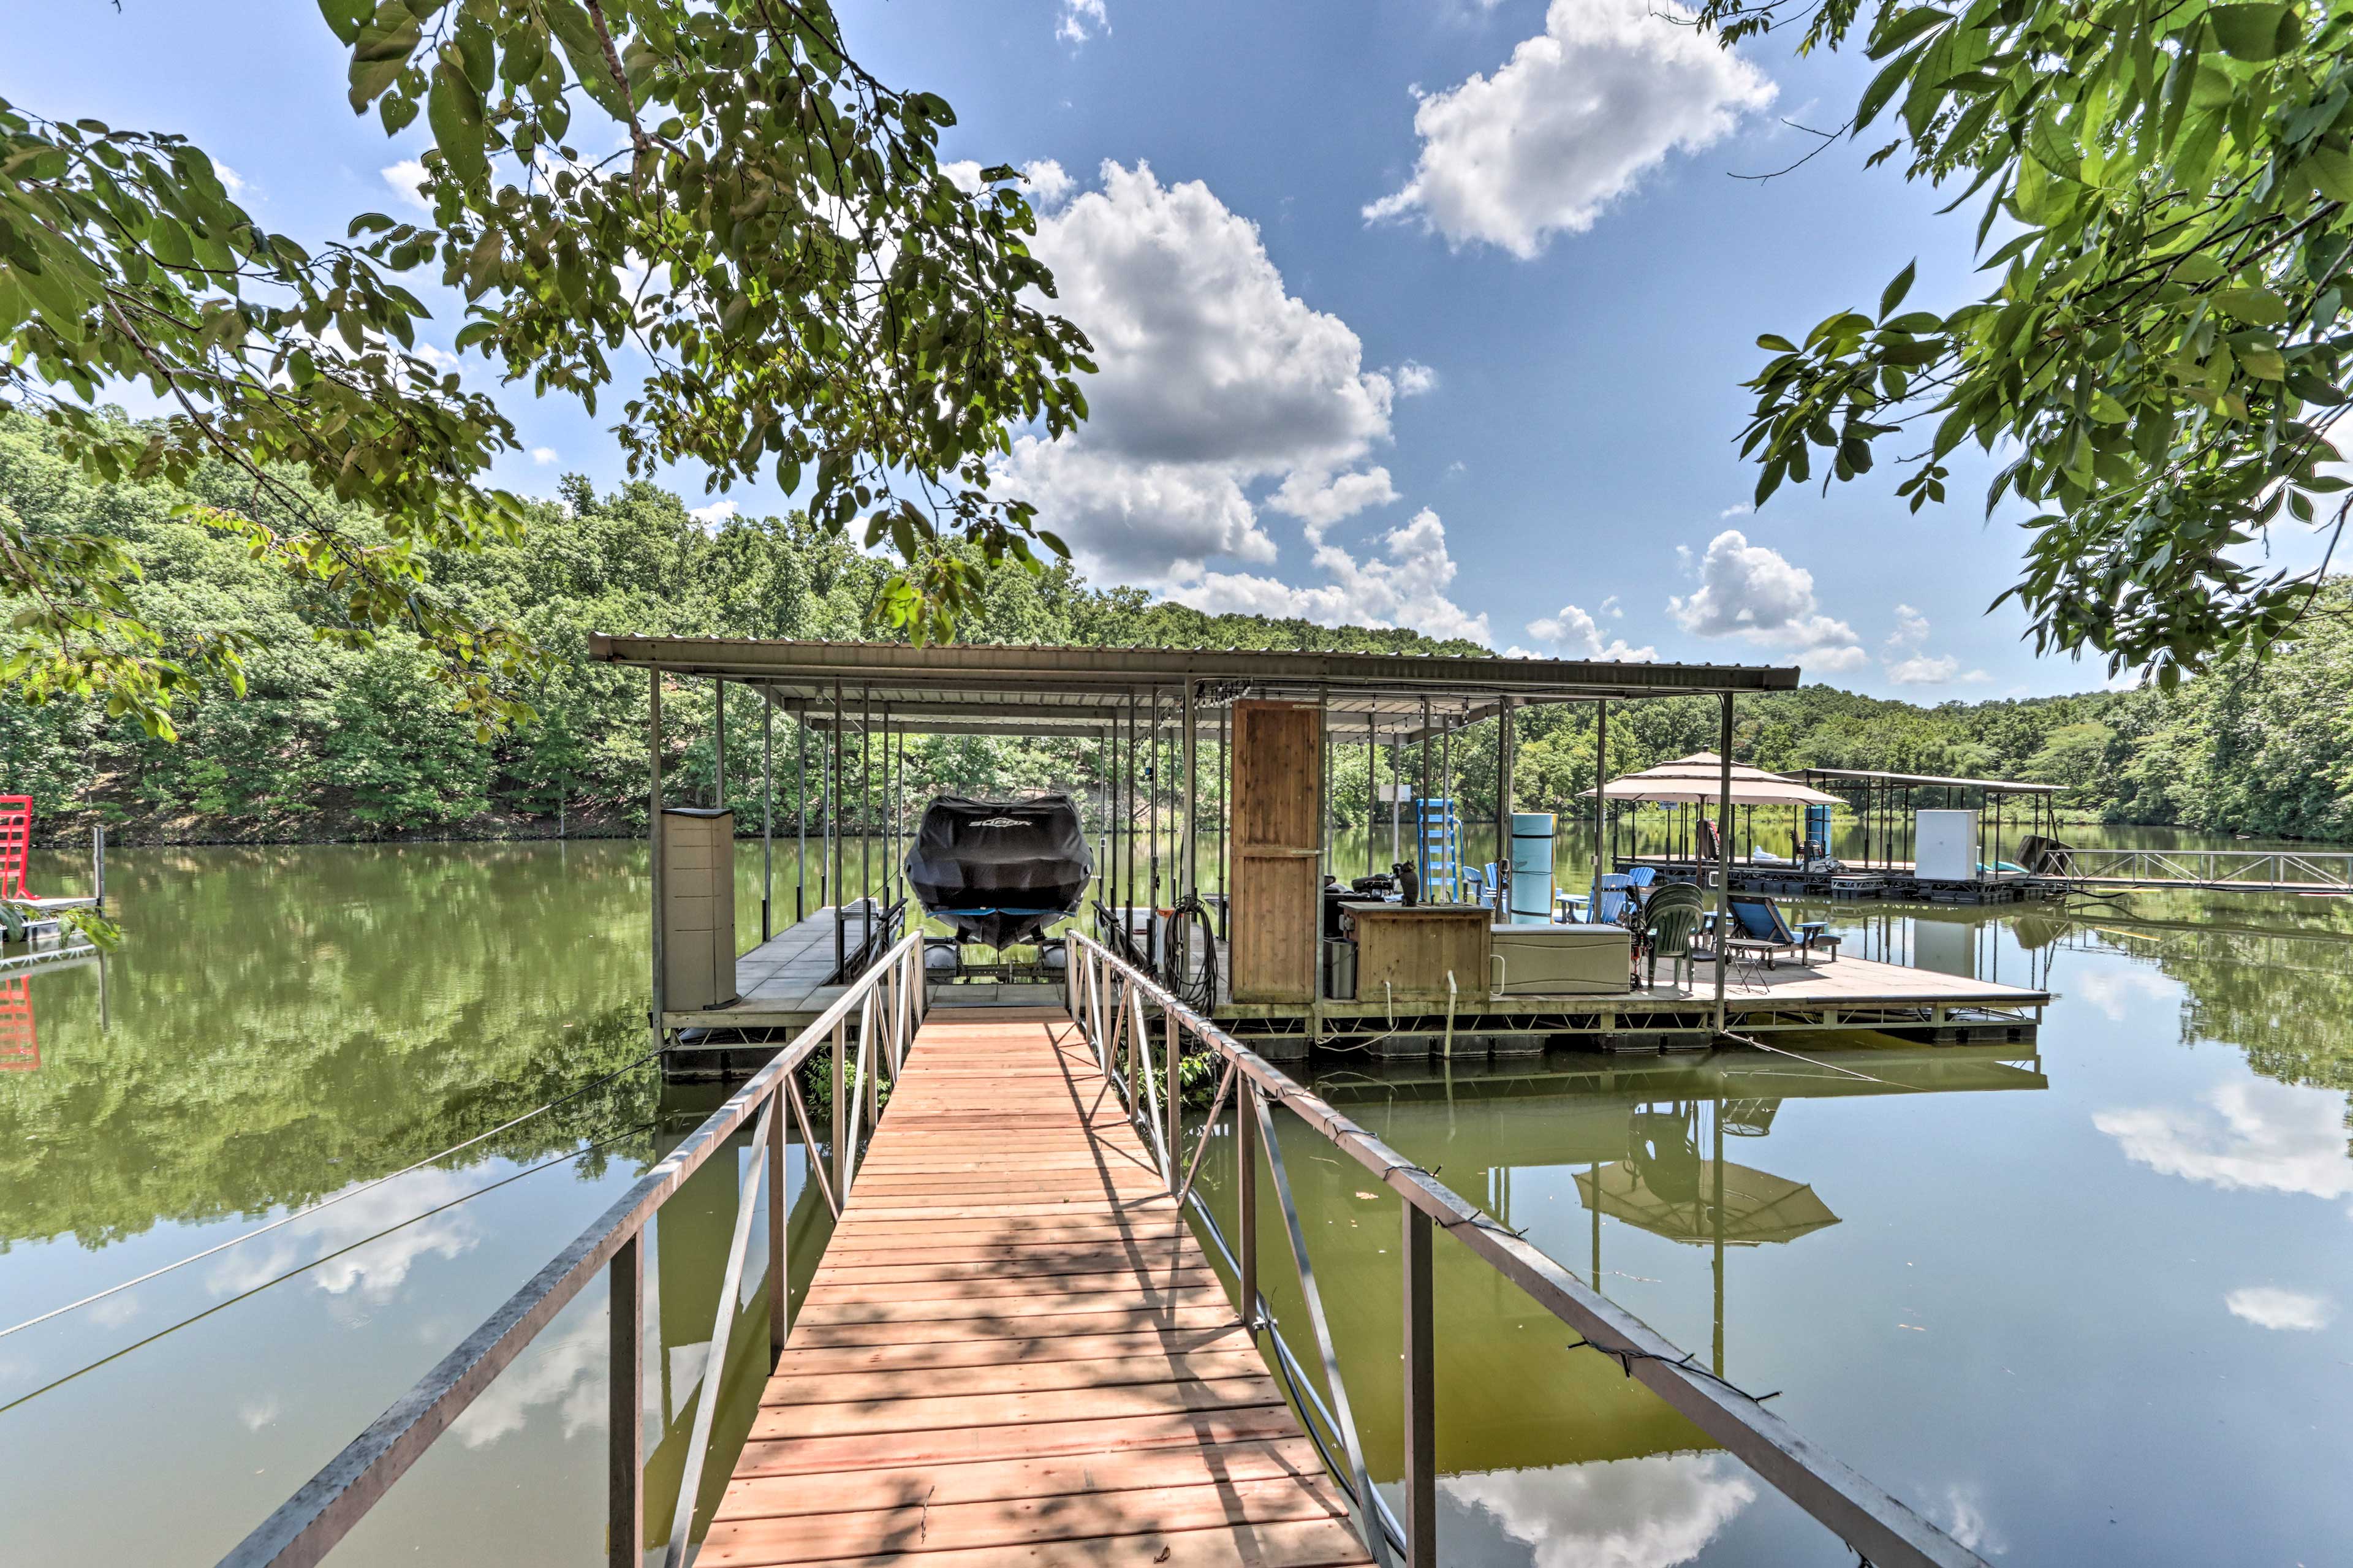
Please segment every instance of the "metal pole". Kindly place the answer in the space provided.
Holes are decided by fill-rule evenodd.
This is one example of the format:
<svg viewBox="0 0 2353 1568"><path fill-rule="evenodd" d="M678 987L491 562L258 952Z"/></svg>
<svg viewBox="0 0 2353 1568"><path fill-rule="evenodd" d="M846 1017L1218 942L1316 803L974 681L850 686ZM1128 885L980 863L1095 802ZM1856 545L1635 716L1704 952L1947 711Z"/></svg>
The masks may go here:
<svg viewBox="0 0 2353 1568"><path fill-rule="evenodd" d="M1594 823L1593 872L1590 887L1595 900L1588 905L1588 916L1598 910L1599 891L1607 866L1605 838L1607 815L1606 785L1608 782L1607 761L1607 699L1597 700L1596 769Z"/></svg>
<svg viewBox="0 0 2353 1568"><path fill-rule="evenodd" d="M1731 862L1729 826L1731 805L1731 754L1733 741L1734 711L1733 695L1727 691L1721 696L1719 775L1718 859L1715 911L1715 1028L1720 1035L1726 1027L1725 994L1728 962L1728 943L1731 932L1728 901L1728 885Z"/></svg>
<svg viewBox="0 0 2353 1568"><path fill-rule="evenodd" d="M1198 896L1197 837L1198 826L1198 683L1188 679L1184 685L1182 713L1183 735L1182 751L1184 776L1183 801L1184 821L1180 836L1182 872L1176 882L1184 896Z"/></svg>
<svg viewBox="0 0 2353 1568"><path fill-rule="evenodd" d="M761 906L763 943L772 938L773 870L773 708L764 689L762 695L762 743L763 886Z"/></svg>
<svg viewBox="0 0 2353 1568"><path fill-rule="evenodd" d="M793 1091L791 1085L781 1084L773 1090L769 1116L768 1167L766 1173L768 1206L767 1228L772 1284L769 1320L772 1372L778 1363L790 1331L790 1286L787 1235L788 1205L786 1170L786 1137L782 1099ZM720 1368L708 1368L708 1375L720 1376ZM814 1159L814 1150L807 1152Z"/></svg>
<svg viewBox="0 0 2353 1568"><path fill-rule="evenodd" d="M1158 925L1157 915L1160 878L1158 856L1159 826L1158 812L1162 793L1163 747L1161 690L1156 685L1151 691L1151 710L1148 731L1147 793L1145 807L1148 887L1146 903L1145 949L1146 969L1157 973L1158 963Z"/></svg>
<svg viewBox="0 0 2353 1568"><path fill-rule="evenodd" d="M105 901L105 828L103 823L93 826L93 894L99 911L103 912Z"/></svg>
<svg viewBox="0 0 2353 1568"><path fill-rule="evenodd" d="M1125 841L1121 891L1123 900L1118 912L1124 953L1132 941L1135 847L1134 843L1134 815L1136 780L1136 700L1134 690L1127 693L1124 781L1125 794L1121 821Z"/></svg>
<svg viewBox="0 0 2353 1568"><path fill-rule="evenodd" d="M831 1090L832 1121L833 1192L838 1202L846 1197L849 1173L847 1145L849 1108L847 1088L847 1039L848 1023L846 1016L835 1023L832 1033Z"/></svg>
<svg viewBox="0 0 2353 1568"><path fill-rule="evenodd" d="M658 668L649 669L649 868L651 908L651 1026L653 1047L659 1050L667 1041L663 1016L666 1011L666 947L664 923L664 857L662 851L662 798L661 750L662 746L661 676Z"/></svg>
<svg viewBox="0 0 2353 1568"><path fill-rule="evenodd" d="M1375 874L1375 843L1379 786L1377 780L1377 726L1376 714L1368 711L1366 733L1367 781L1367 804L1366 860L1366 874L1368 878Z"/></svg>
<svg viewBox="0 0 2353 1568"><path fill-rule="evenodd" d="M843 685L838 679L834 684L831 787L828 801L828 827L832 847L829 896L833 910L835 932L836 979L847 960L842 899L845 889L842 860L843 846L839 819L843 790ZM838 1195L845 1191L838 1173L835 1191Z"/></svg>
<svg viewBox="0 0 2353 1568"><path fill-rule="evenodd" d="M1316 717L1319 774L1315 789L1319 844L1324 847L1324 858L1319 860L1311 909L1312 922L1307 951L1311 959L1309 969L1310 1038L1320 1033L1324 955L1324 878L1334 870L1331 845L1330 776L1331 742L1327 723L1329 688L1318 686Z"/></svg>
<svg viewBox="0 0 2353 1568"><path fill-rule="evenodd" d="M860 841L861 900L865 906L861 920L861 937L870 946L875 929L874 922L871 847L870 840L873 818L872 757L872 731L873 708L871 686L861 688L860 767Z"/></svg>
<svg viewBox="0 0 2353 1568"><path fill-rule="evenodd" d="M1174 1010L1166 1013L1165 1077L1165 1113L1166 1124L1166 1147L1169 1152L1168 1166L1166 1173L1171 1194L1175 1193L1180 1181L1177 1165L1182 1144L1182 1123L1180 1096L1181 1036L1178 1019Z"/></svg>
<svg viewBox="0 0 2353 1568"><path fill-rule="evenodd" d="M610 1352L608 1399L608 1568L643 1568L643 1432L641 1416L644 1269L642 1232L625 1240L608 1265Z"/></svg>
<svg viewBox="0 0 2353 1568"><path fill-rule="evenodd" d="M1421 731L1419 747L1419 781L1421 799L1417 810L1417 853L1414 860L1421 898L1430 900L1433 864L1429 847L1435 802L1432 793L1431 770L1433 746L1430 734L1431 709L1426 697L1421 702Z"/></svg>
<svg viewBox="0 0 2353 1568"><path fill-rule="evenodd" d="M807 865L807 710L805 706L796 719L797 762L796 802L797 831L796 927L805 919L805 888Z"/></svg>
<svg viewBox="0 0 2353 1568"><path fill-rule="evenodd" d="M1405 1561L1408 1568L1438 1568L1437 1546L1432 1253L1433 1225L1429 1215L1410 1204L1403 1205L1403 1248L1404 1405Z"/></svg>
<svg viewBox="0 0 2353 1568"><path fill-rule="evenodd" d="M1515 800L1514 768L1515 750L1513 744L1514 699L1507 695L1501 699L1498 717L1497 844L1496 923L1510 923L1513 918L1510 910L1512 840L1511 815Z"/></svg>
<svg viewBox="0 0 2353 1568"><path fill-rule="evenodd" d="M1255 1336L1260 1321L1259 1305L1257 1226L1258 1140L1260 1135L1256 1118L1247 1101L1249 1089L1245 1084L1236 1093L1238 1202L1236 1245L1239 1297L1244 1326Z"/></svg>
<svg viewBox="0 0 2353 1568"><path fill-rule="evenodd" d="M725 696L726 684L723 678L714 678L714 730L713 736L714 765L712 806L717 809L725 809Z"/></svg>

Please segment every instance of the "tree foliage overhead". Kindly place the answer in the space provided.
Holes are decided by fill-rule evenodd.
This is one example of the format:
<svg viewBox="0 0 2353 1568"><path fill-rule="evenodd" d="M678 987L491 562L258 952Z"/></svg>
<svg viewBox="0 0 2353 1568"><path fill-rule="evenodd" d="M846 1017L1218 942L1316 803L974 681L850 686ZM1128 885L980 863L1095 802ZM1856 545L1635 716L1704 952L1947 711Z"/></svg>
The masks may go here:
<svg viewBox="0 0 2353 1568"><path fill-rule="evenodd" d="M435 142L423 157L429 226L360 213L343 239L310 246L266 230L225 191L210 157L185 140L0 105L0 399L43 411L91 477L186 480L206 461L243 474L243 493L195 514L336 605L320 634L359 647L396 624L427 639L463 710L487 731L523 715L535 653L510 626L464 616L426 582L425 555L514 535L523 510L483 478L517 438L492 399L466 390L418 352L427 307L403 280L448 283L469 302L455 341L535 394L569 393L593 411L642 354L646 372L620 400L616 432L634 473L673 462L704 466L717 489L770 475L828 530L893 542L904 560L879 607L919 637L944 635L976 603L980 570L1007 558L1035 564L1031 508L987 490L987 461L1028 421L1057 435L1084 416L1074 375L1091 368L1078 329L1023 301L1053 285L1026 244L1035 220L1006 167L965 191L940 167L935 144L955 116L936 95L891 89L850 58L824 0L320 0L325 22L350 48L349 101L394 135L422 117ZM101 536L28 535L0 521L0 592L17 604L18 645L0 673L31 695L97 695L168 734L170 706L208 670L236 678L241 648L229 640L165 655L124 594L137 562ZM100 411L107 388L142 383L168 408L164 419L132 427ZM343 519L353 508L381 524L364 542Z"/></svg>
<svg viewBox="0 0 2353 1568"><path fill-rule="evenodd" d="M1911 268L1889 283L1873 311L1841 310L1796 341L1769 333L1744 450L1760 463L1759 501L1786 481L1852 479L1894 451L1912 508L1944 499L1949 456L1966 442L2015 456L1995 476L1987 508L2010 494L2037 508L2016 596L2031 614L2038 648L2104 652L2112 669L2141 665L2165 684L2232 649L2266 647L2308 611L2323 571L2291 573L2250 563L2251 546L2283 518L2341 532L2348 511L2329 430L2348 406L2353 277L2353 10L2333 2L2209 4L2206 0L1979 0L1948 8L1886 0L1707 0L1700 14L1727 42L1799 28L1801 50L1841 47L1860 34L1878 69L1848 122L1853 136L1886 135L1869 162L1904 155L1907 177L1956 187L1951 209L1972 205L1989 293L1948 314L1905 309Z"/></svg>

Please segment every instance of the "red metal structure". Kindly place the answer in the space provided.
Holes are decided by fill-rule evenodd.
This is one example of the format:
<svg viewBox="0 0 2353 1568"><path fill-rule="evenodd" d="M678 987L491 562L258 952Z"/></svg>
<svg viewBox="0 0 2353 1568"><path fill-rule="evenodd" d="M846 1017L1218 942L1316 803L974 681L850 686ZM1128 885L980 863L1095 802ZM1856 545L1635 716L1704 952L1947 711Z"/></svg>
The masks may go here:
<svg viewBox="0 0 2353 1568"><path fill-rule="evenodd" d="M25 900L32 898L26 882L33 803L29 795L0 795L0 899Z"/></svg>
<svg viewBox="0 0 2353 1568"><path fill-rule="evenodd" d="M29 1071L40 1068L40 1058L28 977L19 975L0 982L0 1071Z"/></svg>

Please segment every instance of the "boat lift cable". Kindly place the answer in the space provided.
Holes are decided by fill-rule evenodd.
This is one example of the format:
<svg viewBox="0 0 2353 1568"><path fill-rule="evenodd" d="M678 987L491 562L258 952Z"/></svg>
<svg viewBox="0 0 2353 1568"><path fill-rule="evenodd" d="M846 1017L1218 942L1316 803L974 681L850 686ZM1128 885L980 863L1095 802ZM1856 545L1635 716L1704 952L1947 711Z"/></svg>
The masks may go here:
<svg viewBox="0 0 2353 1568"><path fill-rule="evenodd" d="M646 1053L607 1074L483 1132L383 1176L354 1185L194 1254L1 1330L1 1339L99 1301L233 1247L433 1164L536 1118L558 1107L612 1082L661 1054L659 1049Z"/></svg>
<svg viewBox="0 0 2353 1568"><path fill-rule="evenodd" d="M300 1275L420 1222L557 1164L570 1162L658 1127L659 1121L648 1121L626 1129L513 1173L499 1180L425 1210L291 1268L90 1363L0 1405L2 1415L153 1342Z"/></svg>

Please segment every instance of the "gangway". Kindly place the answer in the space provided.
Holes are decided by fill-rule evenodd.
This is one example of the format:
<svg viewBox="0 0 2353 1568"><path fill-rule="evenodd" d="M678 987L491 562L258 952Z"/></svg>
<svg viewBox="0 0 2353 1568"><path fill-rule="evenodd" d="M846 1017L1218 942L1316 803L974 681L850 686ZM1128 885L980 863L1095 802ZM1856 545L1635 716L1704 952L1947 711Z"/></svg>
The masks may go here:
<svg viewBox="0 0 2353 1568"><path fill-rule="evenodd" d="M739 1301L765 1293L775 1375L699 1560L707 1563L849 1563L941 1568L1117 1558L1196 1568L1246 1563L1436 1565L1434 1247L1461 1246L1879 1568L1987 1568L1980 1557L1847 1467L1092 939L1073 934L1068 1018L927 1015L920 932L898 942L715 1112L222 1561L237 1568L318 1563L561 1310L601 1273L611 1279L609 1563L642 1568L650 1544L670 1568L688 1563L722 1379L702 1379L676 1511L666 1521L645 1519L642 1392L646 1227L695 1171L754 1128L706 1365L723 1367ZM1282 1112L1398 1199L1403 1353L1341 1366L1275 1126ZM789 1312L785 1118L817 1149L799 1076L823 1051L834 1089L829 1160L810 1159L807 1176L842 1221L797 1325ZM1402 1507L1374 1488L1348 1394L1375 1377L1403 1380ZM1195 1183L1226 1108L1234 1110L1238 1220L1229 1239ZM1189 1154L1178 1107L1158 1094L1190 1047L1219 1073L1217 1096ZM1261 1289L1261 1214L1277 1215L1303 1311L1278 1324ZM765 1291L744 1294L746 1244L764 1208L770 1268ZM866 1137L884 1079L891 1108ZM1308 1340L1316 1375L1293 1347Z"/></svg>
<svg viewBox="0 0 2353 1568"><path fill-rule="evenodd" d="M2281 850L2067 849L2065 870L2035 879L2050 888L2109 889L2168 889L2307 894L2342 894L2353 892L2353 853Z"/></svg>

